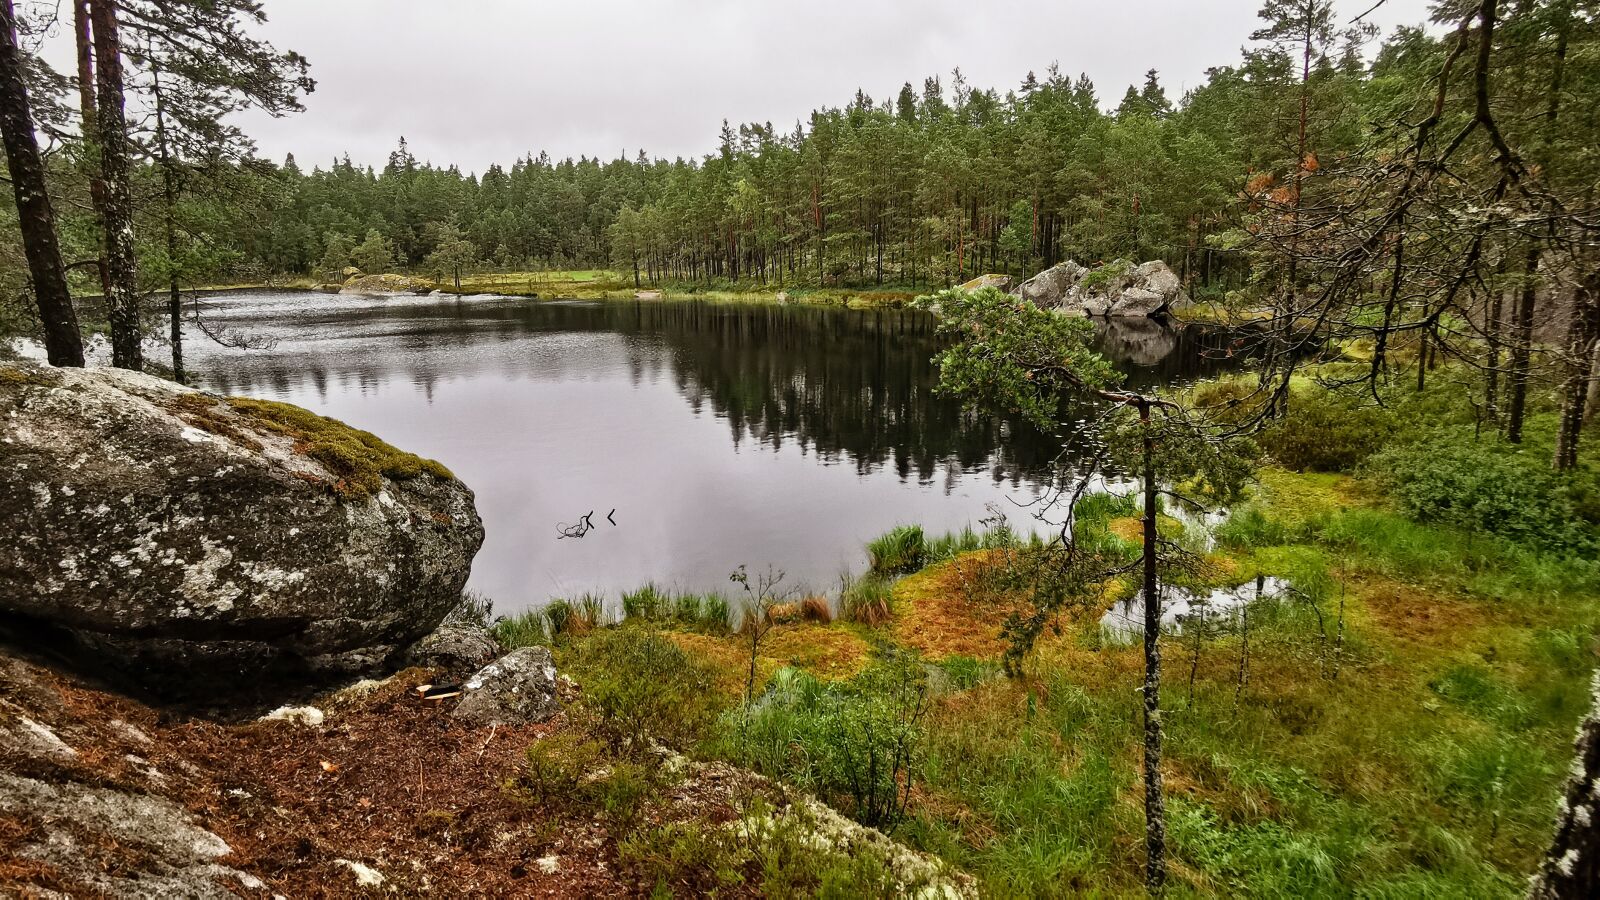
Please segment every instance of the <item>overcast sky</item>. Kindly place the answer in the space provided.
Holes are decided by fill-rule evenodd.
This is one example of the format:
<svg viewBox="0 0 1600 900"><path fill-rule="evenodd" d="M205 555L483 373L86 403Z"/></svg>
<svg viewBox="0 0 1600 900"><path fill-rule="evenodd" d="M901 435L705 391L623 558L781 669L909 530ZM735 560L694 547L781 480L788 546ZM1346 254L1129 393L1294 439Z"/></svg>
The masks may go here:
<svg viewBox="0 0 1600 900"><path fill-rule="evenodd" d="M859 86L879 102L931 74L947 75L957 65L974 88L1014 89L1030 69L1041 74L1055 60L1067 74L1087 73L1108 105L1154 66L1174 99L1203 79L1206 67L1234 62L1255 26L1257 0L632 0L265 0L268 38L309 57L317 86L302 114L279 120L252 117L243 123L265 156L278 160L291 151L306 169L347 153L359 163L381 164L402 134L418 157L475 171L544 149L556 157L646 152L656 157L695 156L714 150L721 122L770 121L785 131L819 105L843 105ZM1388 33L1396 24L1421 24L1428 0L1388 0L1368 18ZM1370 8L1376 0L1335 0L1342 23Z"/></svg>

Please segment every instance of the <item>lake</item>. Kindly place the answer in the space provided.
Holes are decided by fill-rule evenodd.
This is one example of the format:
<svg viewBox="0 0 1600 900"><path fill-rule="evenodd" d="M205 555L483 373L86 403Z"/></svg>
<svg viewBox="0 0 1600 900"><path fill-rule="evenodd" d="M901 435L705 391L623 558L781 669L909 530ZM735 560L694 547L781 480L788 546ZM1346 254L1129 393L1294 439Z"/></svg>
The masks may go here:
<svg viewBox="0 0 1600 900"><path fill-rule="evenodd" d="M263 292L207 297L201 306L208 328L270 340L270 349L226 349L187 326L187 355L201 385L218 392L287 401L373 432L397 446L442 461L473 489L488 533L468 584L508 612L587 591L615 595L650 582L668 589L727 591L735 567L785 572L784 586L822 592L836 587L840 573L864 569L863 543L898 524L920 523L932 534L974 525L1001 508L1018 528L1033 527L1027 508L1044 487L1061 442L1013 419L973 415L934 393L937 340L933 316L918 311L664 301L579 301L433 297L359 298L299 292ZM1140 322L1102 330L1099 344L1141 384L1190 378L1227 366L1225 336ZM593 527L580 537L563 537L589 513Z"/></svg>

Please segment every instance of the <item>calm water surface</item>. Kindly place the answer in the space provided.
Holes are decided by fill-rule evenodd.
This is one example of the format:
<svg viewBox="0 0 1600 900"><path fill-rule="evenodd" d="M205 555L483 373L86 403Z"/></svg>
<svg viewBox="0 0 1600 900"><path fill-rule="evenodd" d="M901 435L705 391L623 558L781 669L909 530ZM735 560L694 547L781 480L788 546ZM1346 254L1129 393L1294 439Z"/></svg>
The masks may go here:
<svg viewBox="0 0 1600 900"><path fill-rule="evenodd" d="M488 533L469 582L507 612L588 590L612 594L648 583L682 590L727 590L734 567L784 570L787 585L827 591L843 571L864 568L863 542L900 523L920 523L934 533L977 523L996 505L1024 526L1030 514L1014 506L1037 497L1059 442L1016 421L963 414L958 405L933 395L935 339L933 317L913 311L663 302L534 301L488 297L364 299L305 293L266 293L210 298L203 306L208 324L276 340L271 350L225 350L190 328L188 352L204 386L222 392L288 401L374 432L392 444L443 461L473 489ZM1154 330L1102 334L1102 346L1143 382L1190 377L1209 367L1193 333ZM592 510L596 528L580 539L561 539L559 531Z"/></svg>

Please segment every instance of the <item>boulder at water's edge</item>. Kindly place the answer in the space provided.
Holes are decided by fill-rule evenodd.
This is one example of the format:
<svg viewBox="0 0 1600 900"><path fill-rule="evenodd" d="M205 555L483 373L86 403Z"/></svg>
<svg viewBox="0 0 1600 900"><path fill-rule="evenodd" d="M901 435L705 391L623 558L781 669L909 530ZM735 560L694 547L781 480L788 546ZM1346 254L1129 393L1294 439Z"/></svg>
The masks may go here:
<svg viewBox="0 0 1600 900"><path fill-rule="evenodd" d="M1190 303L1178 277L1165 262L1154 260L1138 264L1119 259L1090 270L1069 259L1041 272L1021 283L1015 294L1041 307L1097 317L1142 317L1157 316Z"/></svg>
<svg viewBox="0 0 1600 900"><path fill-rule="evenodd" d="M220 397L126 370L0 365L0 510L11 535L0 547L0 613L67 631L101 663L154 687L190 694L222 693L240 685L206 675L254 676L355 670L377 663L436 627L458 600L484 533L471 491L437 463L401 452L371 435L286 404Z"/></svg>

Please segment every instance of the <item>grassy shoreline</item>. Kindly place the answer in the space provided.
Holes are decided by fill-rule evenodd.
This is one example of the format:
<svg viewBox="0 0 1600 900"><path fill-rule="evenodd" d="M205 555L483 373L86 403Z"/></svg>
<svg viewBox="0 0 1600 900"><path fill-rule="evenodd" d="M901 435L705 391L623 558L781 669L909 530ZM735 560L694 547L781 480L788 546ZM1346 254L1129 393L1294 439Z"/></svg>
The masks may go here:
<svg viewBox="0 0 1600 900"><path fill-rule="evenodd" d="M483 294L550 299L608 300L697 300L750 303L792 303L870 308L899 308L927 289L910 286L888 286L864 288L793 286L690 282L666 282L634 288L631 279L607 270L571 270L552 272L481 273L463 277L458 291L452 280L436 281L427 278L440 293L467 295ZM249 284L222 284L198 286L187 290L201 292L235 292L253 290L320 290L324 285L312 278L296 278Z"/></svg>
<svg viewBox="0 0 1600 900"><path fill-rule="evenodd" d="M1170 825L1178 887L1183 895L1513 896L1544 849L1594 663L1600 578L1580 565L1404 518L1382 495L1352 477L1268 469L1254 496L1221 531L1197 589L1236 584L1267 574L1291 582L1318 605L1285 600L1252 606L1248 635L1225 630L1198 640L1182 630L1165 637ZM831 712L781 705L794 690L863 697L883 660L907 658L944 675L926 716L908 812L894 836L975 875L986 894L1046 896L1078 892L1137 893L1140 882L1137 685L1141 651L1102 634L1098 606L1078 610L1032 654L1019 678L999 675L997 622L1017 599L987 576L1009 551L977 548L926 561L891 582L891 617L878 624L811 618L783 609L756 654L757 691L772 695L749 727L733 712L706 752L817 792L847 811L854 807L811 762ZM621 625L600 621L554 636L559 658L596 663L583 649L593 633L641 629L664 636L704 667L728 706L737 704L751 664L749 632L694 624L635 605ZM1117 517L1109 510L1079 527L1115 534ZM774 755L762 749L765 739L800 750ZM765 736L751 745L738 736L745 726ZM1112 585L1106 603L1132 588Z"/></svg>
<svg viewBox="0 0 1600 900"><path fill-rule="evenodd" d="M1164 516L1163 533L1195 554L1200 564L1168 577L1201 597L1271 579L1291 588L1203 626L1162 633L1169 848L1176 896L1519 896L1546 847L1600 652L1600 567L1585 548L1600 537L1596 465L1547 496L1534 491L1553 432L1553 412L1542 400L1519 449L1461 437L1470 420L1460 386L1439 375L1429 391L1392 396L1393 409L1351 409L1307 380L1282 428L1261 438L1276 463L1259 470L1251 495L1208 532ZM701 617L708 599L634 595L621 622L608 622L600 608L573 629L522 628L524 638L550 642L581 684L606 678L607 661L584 649L594 635L630 634L675 645L720 697L721 714L693 750L799 787L976 877L982 893L1002 896L1137 895L1141 892L1140 648L1102 627L1101 615L1137 587L1124 576L1072 604L1011 677L1003 673L1003 620L1028 608L1027 546L982 535L931 536L905 526L869 544L870 571L823 604L797 596L772 607L761 639L737 616ZM849 776L872 751L907 741L904 815L891 815ZM1077 539L1136 556L1132 500L1111 498L1081 508ZM926 685L927 704L906 727L905 678ZM1460 508L1428 504L1426 491L1446 482ZM674 861L682 878L716 863L693 856Z"/></svg>

